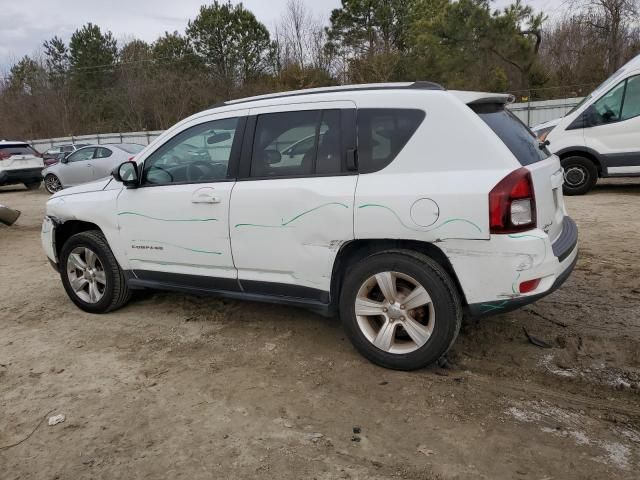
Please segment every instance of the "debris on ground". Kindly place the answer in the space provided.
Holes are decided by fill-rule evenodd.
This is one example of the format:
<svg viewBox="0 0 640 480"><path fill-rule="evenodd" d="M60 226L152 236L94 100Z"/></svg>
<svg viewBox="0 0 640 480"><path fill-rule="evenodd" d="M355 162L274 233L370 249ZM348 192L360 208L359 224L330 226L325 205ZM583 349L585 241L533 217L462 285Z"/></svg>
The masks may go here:
<svg viewBox="0 0 640 480"><path fill-rule="evenodd" d="M417 449L418 452L423 454L427 456L430 456L434 454L434 451L430 449L428 449L426 445L420 445Z"/></svg>
<svg viewBox="0 0 640 480"><path fill-rule="evenodd" d="M66 418L64 414L60 414L49 417L48 422L48 426L53 426L64 422Z"/></svg>
<svg viewBox="0 0 640 480"><path fill-rule="evenodd" d="M13 225L18 218L22 213L18 210L13 209L4 205L0 204L0 222L5 224L5 225L9 226Z"/></svg>
<svg viewBox="0 0 640 480"><path fill-rule="evenodd" d="M551 349L552 347L551 345L543 340L540 339L529 334L525 327L523 327L523 332L524 330L525 335L530 343L541 348Z"/></svg>

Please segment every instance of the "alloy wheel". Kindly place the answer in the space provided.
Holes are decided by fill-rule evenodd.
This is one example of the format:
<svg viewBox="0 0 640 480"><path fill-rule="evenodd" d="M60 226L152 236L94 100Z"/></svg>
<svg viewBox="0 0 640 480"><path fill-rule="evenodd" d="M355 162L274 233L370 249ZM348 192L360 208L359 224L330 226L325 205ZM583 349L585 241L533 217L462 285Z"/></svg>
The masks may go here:
<svg viewBox="0 0 640 480"><path fill-rule="evenodd" d="M431 336L435 325L435 313L431 297L425 288L416 280L410 276L400 272L386 271L370 276L361 286L357 294L355 304L355 312L358 326L363 334L374 346L388 353L403 354L413 352L426 344Z"/></svg>
<svg viewBox="0 0 640 480"><path fill-rule="evenodd" d="M62 186L60 181L57 176L53 175L47 175L44 182L45 183L45 187L49 193L54 193L62 189Z"/></svg>
<svg viewBox="0 0 640 480"><path fill-rule="evenodd" d="M93 304L98 302L104 295L106 288L106 275L101 261L94 251L86 247L75 247L69 255L67 261L67 274L69 283L77 296L84 302Z"/></svg>

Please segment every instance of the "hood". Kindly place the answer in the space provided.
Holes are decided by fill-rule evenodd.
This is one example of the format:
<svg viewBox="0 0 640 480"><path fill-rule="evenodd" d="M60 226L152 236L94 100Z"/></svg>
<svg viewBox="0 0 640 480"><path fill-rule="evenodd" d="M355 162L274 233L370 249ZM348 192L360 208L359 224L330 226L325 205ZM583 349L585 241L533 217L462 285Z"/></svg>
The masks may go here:
<svg viewBox="0 0 640 480"><path fill-rule="evenodd" d="M56 198L75 194L91 192L100 191L105 189L112 179L111 177L105 177L105 178L95 181L79 185L61 190L50 197L51 198Z"/></svg>
<svg viewBox="0 0 640 480"><path fill-rule="evenodd" d="M551 128L555 127L559 124L563 117L560 117L555 119L536 125L530 129L535 132L542 129L547 128Z"/></svg>

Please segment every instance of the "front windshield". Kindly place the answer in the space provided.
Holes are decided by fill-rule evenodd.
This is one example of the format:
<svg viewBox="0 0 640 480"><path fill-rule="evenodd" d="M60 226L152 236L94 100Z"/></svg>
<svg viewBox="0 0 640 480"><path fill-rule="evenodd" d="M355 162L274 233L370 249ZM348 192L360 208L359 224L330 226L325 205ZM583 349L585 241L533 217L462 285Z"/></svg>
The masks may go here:
<svg viewBox="0 0 640 480"><path fill-rule="evenodd" d="M565 116L569 115L576 111L588 101L591 99L598 93L606 86L613 82L613 80L619 77L624 73L625 69L621 68L609 77L603 82L592 92L586 96L568 112Z"/></svg>

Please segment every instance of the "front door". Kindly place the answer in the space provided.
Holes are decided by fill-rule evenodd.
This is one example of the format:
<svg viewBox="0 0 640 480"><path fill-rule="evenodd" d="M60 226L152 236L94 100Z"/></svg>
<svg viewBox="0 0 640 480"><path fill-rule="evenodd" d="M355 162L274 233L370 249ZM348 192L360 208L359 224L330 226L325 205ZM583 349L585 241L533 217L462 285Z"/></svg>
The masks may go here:
<svg viewBox="0 0 640 480"><path fill-rule="evenodd" d="M237 290L237 276L231 253L228 218L230 197L235 179L234 167L240 151L246 111L234 112L234 118L223 114L211 115L191 122L172 138L142 160L141 187L133 189L124 189L118 197L117 214L122 242L130 267L139 279L206 290Z"/></svg>
<svg viewBox="0 0 640 480"><path fill-rule="evenodd" d="M73 153L67 159L67 163L60 163L60 175L62 183L66 187L74 186L94 180L93 159L96 147L85 147Z"/></svg>
<svg viewBox="0 0 640 480"><path fill-rule="evenodd" d="M601 154L602 162L609 175L626 175L640 174L640 74L624 80L617 85L590 107L591 120L595 125L584 129L586 145Z"/></svg>
<svg viewBox="0 0 640 480"><path fill-rule="evenodd" d="M327 303L333 262L342 243L353 239L353 206L357 175L349 169L347 151L355 146L355 105L350 102L326 102L320 111L318 104L309 105L303 104L252 109L247 125L247 135L254 142L246 142L242 157L241 174L232 194L230 221L233 254L242 288L248 293L294 296Z"/></svg>

